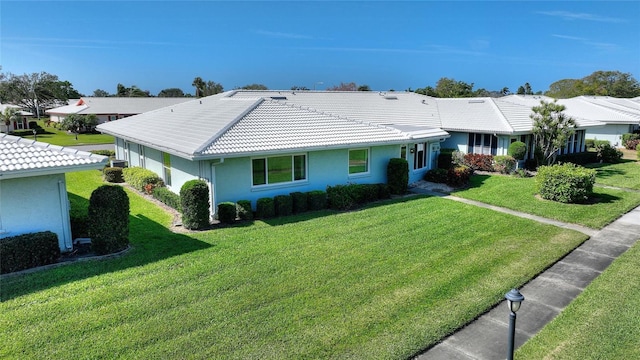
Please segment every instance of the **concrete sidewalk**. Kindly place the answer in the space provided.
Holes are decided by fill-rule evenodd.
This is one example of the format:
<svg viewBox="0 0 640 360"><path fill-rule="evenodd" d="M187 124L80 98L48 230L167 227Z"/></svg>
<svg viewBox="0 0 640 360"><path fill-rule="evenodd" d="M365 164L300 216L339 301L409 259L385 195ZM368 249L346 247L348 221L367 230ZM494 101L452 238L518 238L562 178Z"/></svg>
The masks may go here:
<svg viewBox="0 0 640 360"><path fill-rule="evenodd" d="M518 290L524 295L525 300L517 315L515 342L516 349L539 331L556 316L574 299L604 270L610 265L613 260L632 246L640 237L640 206L629 212L599 231L577 225L568 224L460 198L413 187L412 192L444 197L452 200L459 201L566 228L582 232L590 236L588 240L565 257ZM507 347L509 313L505 300L491 310L415 358L419 360L434 359L450 360L455 359L506 359Z"/></svg>

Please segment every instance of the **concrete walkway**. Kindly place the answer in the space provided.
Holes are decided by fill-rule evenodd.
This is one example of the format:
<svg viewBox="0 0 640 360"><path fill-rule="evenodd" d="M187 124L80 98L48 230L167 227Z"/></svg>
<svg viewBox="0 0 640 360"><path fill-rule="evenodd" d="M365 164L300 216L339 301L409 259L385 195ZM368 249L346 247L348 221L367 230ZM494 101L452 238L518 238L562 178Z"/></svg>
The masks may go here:
<svg viewBox="0 0 640 360"><path fill-rule="evenodd" d="M621 254L631 247L640 237L640 206L600 230L596 230L577 225L569 224L457 197L419 188L411 188L412 192L437 196L487 208L517 216L582 232L590 236L588 240L565 257L518 290L524 295L525 300L517 314L515 345L516 349L539 331L556 316L574 299L603 271ZM506 359L507 347L509 313L505 300L491 310L415 358L419 360L434 359L452 360L459 359L465 360L474 359Z"/></svg>

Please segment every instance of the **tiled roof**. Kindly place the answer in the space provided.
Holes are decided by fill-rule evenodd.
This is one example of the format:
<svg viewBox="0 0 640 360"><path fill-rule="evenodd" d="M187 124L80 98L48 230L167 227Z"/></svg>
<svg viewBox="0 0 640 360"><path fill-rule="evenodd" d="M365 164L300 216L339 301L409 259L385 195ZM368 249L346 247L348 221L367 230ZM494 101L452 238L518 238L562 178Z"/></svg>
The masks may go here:
<svg viewBox="0 0 640 360"><path fill-rule="evenodd" d="M154 97L84 97L72 104L47 110L46 113L53 114L125 114L139 114L175 104L191 101L193 98L176 98Z"/></svg>
<svg viewBox="0 0 640 360"><path fill-rule="evenodd" d="M39 175L45 173L61 173L89 169L98 169L104 166L108 161L108 157L97 155L79 150L52 145L5 134L0 134L0 180L4 178L32 176Z"/></svg>
<svg viewBox="0 0 640 360"><path fill-rule="evenodd" d="M640 102L634 99L622 98L617 98L605 96L582 96L575 98L582 101L601 106L609 110L623 114L623 115L632 117L636 119L640 119ZM610 120L611 123L616 122L615 120ZM629 121L626 118L621 121Z"/></svg>
<svg viewBox="0 0 640 360"><path fill-rule="evenodd" d="M495 104L492 98L439 98L437 102L443 129L450 131L475 132L506 134L513 133L514 129Z"/></svg>
<svg viewBox="0 0 640 360"><path fill-rule="evenodd" d="M558 99L558 103L565 106L564 114L572 118L576 121L577 126L581 128L604 125L607 119L619 118L617 113L610 111L606 111L590 104L577 102L570 99ZM527 129L526 122L524 118L525 112L527 117L532 113L532 107L540 105L541 101L550 102L554 102L553 98L540 95L530 95L526 96L520 95L511 95L495 99L498 106L506 110L508 106L520 105L523 111L519 115L511 114L506 118L510 121L518 119L522 129ZM529 119L530 123L529 130L532 128L533 122Z"/></svg>
<svg viewBox="0 0 640 360"><path fill-rule="evenodd" d="M25 111L20 108L20 106L9 104L0 104L0 113L4 112L6 108L14 108L18 110L18 114L24 116L31 116L33 115L31 112Z"/></svg>

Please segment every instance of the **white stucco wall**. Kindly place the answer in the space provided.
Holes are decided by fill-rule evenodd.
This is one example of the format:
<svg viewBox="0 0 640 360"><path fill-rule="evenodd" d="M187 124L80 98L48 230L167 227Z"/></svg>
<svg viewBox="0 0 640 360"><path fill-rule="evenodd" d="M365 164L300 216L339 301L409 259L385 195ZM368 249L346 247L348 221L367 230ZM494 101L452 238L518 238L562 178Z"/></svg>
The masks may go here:
<svg viewBox="0 0 640 360"><path fill-rule="evenodd" d="M624 147L624 144L622 144L622 134L630 133L632 129L632 126L628 124L622 124L618 125L614 124L608 125L589 128L586 130L586 134L585 138L587 139L608 140L612 146L617 147Z"/></svg>
<svg viewBox="0 0 640 360"><path fill-rule="evenodd" d="M44 231L51 231L57 234L61 251L65 252L72 249L72 243L69 216L69 205L64 174L51 175L12 179L0 180L0 238L28 233Z"/></svg>

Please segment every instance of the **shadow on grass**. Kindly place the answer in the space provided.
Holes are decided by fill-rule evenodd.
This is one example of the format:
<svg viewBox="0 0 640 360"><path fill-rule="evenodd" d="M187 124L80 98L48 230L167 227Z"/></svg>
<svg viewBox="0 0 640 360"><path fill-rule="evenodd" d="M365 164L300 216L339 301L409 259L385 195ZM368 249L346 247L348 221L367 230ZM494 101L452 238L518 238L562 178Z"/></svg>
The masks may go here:
<svg viewBox="0 0 640 360"><path fill-rule="evenodd" d="M0 288L0 301L6 301L17 297L92 277L140 266L176 256L208 248L213 245L195 239L187 235L174 233L162 225L142 215L131 215L129 227L130 250L118 256L74 262L25 274L19 274L3 278Z"/></svg>
<svg viewBox="0 0 640 360"><path fill-rule="evenodd" d="M459 188L454 188L451 192L453 195L457 192L464 191L473 188L477 188L483 186L484 182L492 176L490 175L472 175L467 186Z"/></svg>

